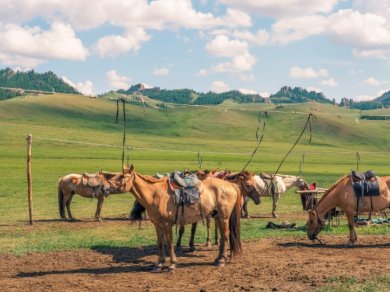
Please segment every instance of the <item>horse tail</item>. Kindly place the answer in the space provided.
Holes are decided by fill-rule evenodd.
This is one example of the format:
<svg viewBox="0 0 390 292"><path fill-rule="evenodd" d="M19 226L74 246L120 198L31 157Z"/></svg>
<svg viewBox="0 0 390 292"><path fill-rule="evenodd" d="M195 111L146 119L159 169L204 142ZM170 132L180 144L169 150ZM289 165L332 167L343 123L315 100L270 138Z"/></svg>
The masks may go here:
<svg viewBox="0 0 390 292"><path fill-rule="evenodd" d="M59 213L61 218L65 218L65 213L64 198L64 194L62 189L61 184L62 179L60 179L58 183L58 195Z"/></svg>
<svg viewBox="0 0 390 292"><path fill-rule="evenodd" d="M136 221L140 221L144 219L143 216L143 215L145 212L145 207L142 205L137 201L135 201L132 209L130 215L130 219L132 222Z"/></svg>
<svg viewBox="0 0 390 292"><path fill-rule="evenodd" d="M242 197L241 193L239 189L235 187L235 189L237 193L237 197L236 202L229 219L229 235L230 249L231 255L232 257L239 256L242 254L242 249L240 237L240 227L241 209L241 205Z"/></svg>

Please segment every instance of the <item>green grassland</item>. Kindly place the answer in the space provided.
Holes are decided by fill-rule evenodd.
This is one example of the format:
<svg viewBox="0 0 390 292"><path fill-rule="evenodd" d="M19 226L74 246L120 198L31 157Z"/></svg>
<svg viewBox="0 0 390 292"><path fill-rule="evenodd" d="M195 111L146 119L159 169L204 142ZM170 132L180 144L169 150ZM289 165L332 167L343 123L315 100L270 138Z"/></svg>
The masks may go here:
<svg viewBox="0 0 390 292"><path fill-rule="evenodd" d="M255 133L258 125L257 119L258 111L268 111L263 141L248 170L255 172L274 172L281 160L299 135L308 116L300 113L314 113L318 121L312 125L312 141L309 145L309 130L280 169L281 173L298 174L301 157L305 152L304 177L309 182L315 181L322 187L328 187L338 178L356 167L356 152L360 153L360 170L373 169L380 175L389 174L390 121L377 121L359 120L360 112L329 105L315 103L295 104L278 107L268 104L239 104L227 101L218 106L180 106L170 105L165 109L156 108L148 99L146 107L127 104L126 154L139 172L149 174L198 167L198 151L203 159L203 168L241 170L256 145ZM119 171L121 167L121 147L123 131L123 122L115 123L116 103L110 100L60 94L45 96L28 96L0 102L0 252L22 253L27 252L82 248L92 248L96 246L138 246L155 243L153 228L147 224L139 231L137 226L89 222L85 224L65 224L51 221L59 218L56 185L59 177L69 173L94 172L100 170ZM281 219L298 223L299 229L292 231L270 231L263 228L270 219L242 220L243 240L274 236L305 236L304 217L298 196L291 190L281 199L278 209ZM26 137L30 132L33 136L33 183L34 213L37 223L31 227L26 224L28 217L26 183ZM105 202L102 211L103 218L125 218L134 202L131 194L111 195ZM75 195L72 205L72 211L77 218L87 221L92 219L96 208L96 202ZM250 212L263 215L270 214L270 198L265 198L260 206L250 205ZM390 227L374 227L359 229L358 234L389 234ZM343 225L326 229L324 234L347 234L347 226ZM204 241L205 229L200 227L197 236L198 243Z"/></svg>

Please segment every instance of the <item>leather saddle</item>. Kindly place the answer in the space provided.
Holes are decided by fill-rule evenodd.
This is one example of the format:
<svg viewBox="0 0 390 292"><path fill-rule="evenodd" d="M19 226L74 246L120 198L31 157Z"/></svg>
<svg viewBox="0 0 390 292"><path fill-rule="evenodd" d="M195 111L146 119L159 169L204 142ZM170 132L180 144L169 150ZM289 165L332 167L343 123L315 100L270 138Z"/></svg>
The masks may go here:
<svg viewBox="0 0 390 292"><path fill-rule="evenodd" d="M102 185L102 181L100 176L98 173L92 174L87 173L83 173L82 178L82 182L83 186L96 187Z"/></svg>
<svg viewBox="0 0 390 292"><path fill-rule="evenodd" d="M180 172L176 172L170 177L172 187L173 185L175 203L178 205L188 205L197 203L199 201L200 197L199 189L196 187L199 185L200 181L196 175L197 174L191 174L181 178Z"/></svg>
<svg viewBox="0 0 390 292"><path fill-rule="evenodd" d="M356 197L374 196L378 196L380 195L379 186L377 179L374 172L370 170L364 173L360 173L355 171L352 171L351 176L352 185L354 189Z"/></svg>

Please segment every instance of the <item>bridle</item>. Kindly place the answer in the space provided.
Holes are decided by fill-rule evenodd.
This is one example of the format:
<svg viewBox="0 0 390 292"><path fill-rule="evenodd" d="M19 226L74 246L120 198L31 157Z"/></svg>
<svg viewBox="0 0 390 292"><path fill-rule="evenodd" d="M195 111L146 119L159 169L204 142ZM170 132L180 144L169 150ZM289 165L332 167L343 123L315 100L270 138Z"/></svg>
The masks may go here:
<svg viewBox="0 0 390 292"><path fill-rule="evenodd" d="M253 198L256 197L252 194L255 193L259 196L259 200L261 199L261 195L259 194L255 188L256 187L252 187L250 188L252 189L248 190L243 180L240 180L241 186L243 190L247 193L249 197Z"/></svg>

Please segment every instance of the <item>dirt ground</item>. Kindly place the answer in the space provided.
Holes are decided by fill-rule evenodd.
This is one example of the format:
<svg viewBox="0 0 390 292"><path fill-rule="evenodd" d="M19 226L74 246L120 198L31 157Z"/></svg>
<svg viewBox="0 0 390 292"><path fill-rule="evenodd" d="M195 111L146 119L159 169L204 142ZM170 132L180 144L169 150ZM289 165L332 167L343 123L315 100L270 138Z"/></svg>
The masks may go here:
<svg viewBox="0 0 390 292"><path fill-rule="evenodd" d="M194 253L184 252L180 257L176 271L172 272L151 273L152 265L156 260L157 246L148 246L140 248L128 248L83 250L49 253L34 253L21 256L0 255L0 286L3 291L98 291L128 290L133 291L256 291L264 289L266 291L305 291L314 289L326 284L327 279L338 277L347 279L353 276L360 281L374 275L390 275L390 236L359 236L359 246L352 248L344 248L347 236L322 237L326 245L324 246L311 242L304 238L281 238L265 239L243 243L244 257L229 263L223 268L214 267L212 263L217 254L217 248L208 249L202 245L197 245L198 250Z"/></svg>

